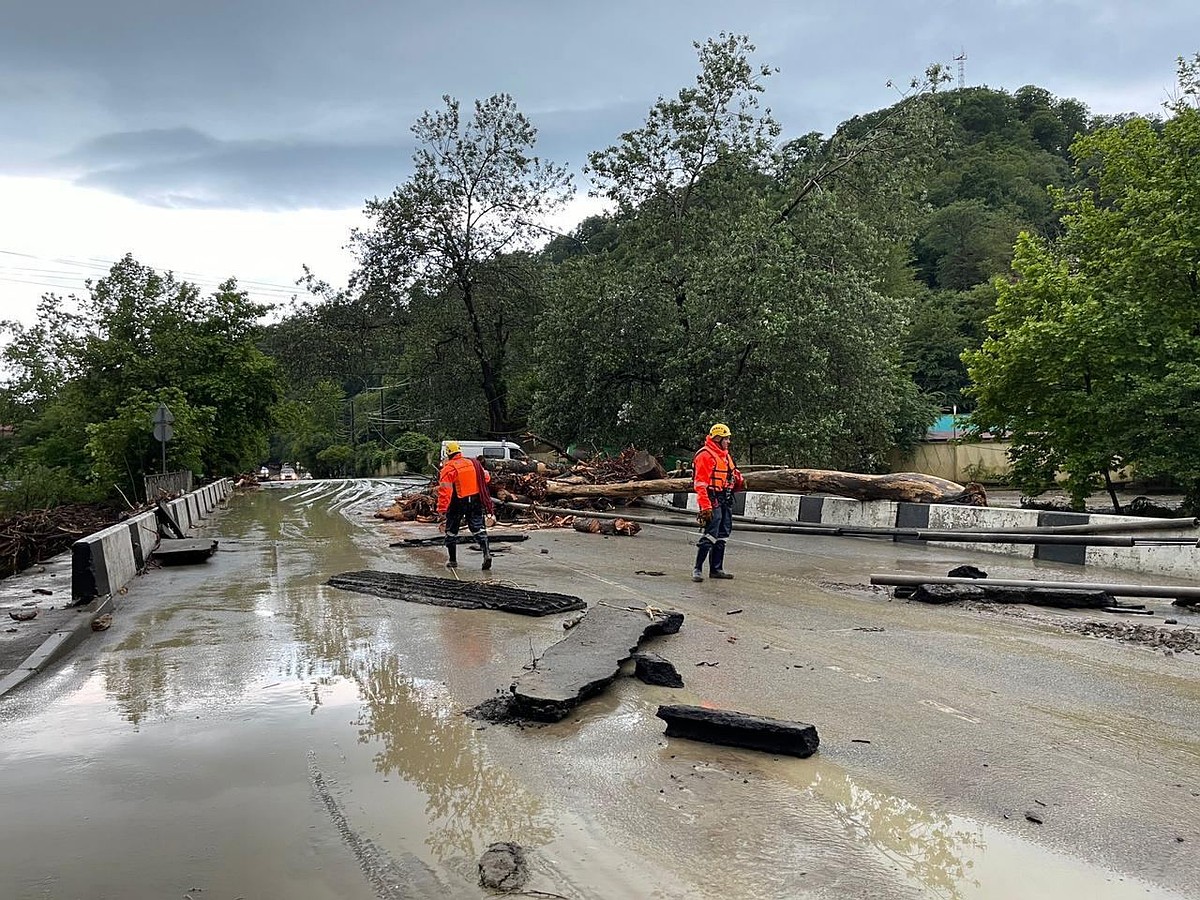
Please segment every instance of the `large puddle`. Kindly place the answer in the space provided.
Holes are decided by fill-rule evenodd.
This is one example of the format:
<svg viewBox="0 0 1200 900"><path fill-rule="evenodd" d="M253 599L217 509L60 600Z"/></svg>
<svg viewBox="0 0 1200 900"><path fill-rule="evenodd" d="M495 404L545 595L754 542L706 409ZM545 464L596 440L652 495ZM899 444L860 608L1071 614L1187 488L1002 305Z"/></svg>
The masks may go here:
<svg viewBox="0 0 1200 900"><path fill-rule="evenodd" d="M387 538L369 515L399 490L394 481L305 484L238 497L216 525L222 548L213 567L154 571L134 584L111 631L96 638L67 665L0 706L0 898L118 898L371 898L477 896L475 861L491 841L516 840L533 852L534 888L559 897L846 897L849 884L871 896L923 896L949 898L1136 898L1177 896L1070 859L1003 829L921 807L819 757L801 762L661 746L646 703L611 700L582 724L528 732L484 729L460 712L475 697L456 695L494 683L493 660L519 658L519 648L552 639L557 623L408 605L329 589L322 581L336 572L368 567L401 569L414 563L386 551ZM688 770L729 784L671 806L654 786ZM557 759L566 770L553 785L543 776ZM754 770L756 791L741 789L741 769Z"/></svg>

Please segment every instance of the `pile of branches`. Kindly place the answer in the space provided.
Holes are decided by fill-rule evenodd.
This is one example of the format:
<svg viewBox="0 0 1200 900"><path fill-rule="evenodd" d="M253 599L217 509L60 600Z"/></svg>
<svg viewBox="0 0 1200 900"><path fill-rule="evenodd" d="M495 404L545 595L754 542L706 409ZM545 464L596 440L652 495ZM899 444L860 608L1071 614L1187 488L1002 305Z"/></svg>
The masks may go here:
<svg viewBox="0 0 1200 900"><path fill-rule="evenodd" d="M521 502L540 502L546 499L548 483L587 485L623 483L650 478L663 477L665 473L658 461L649 453L631 446L615 456L576 462L572 465L550 466L538 464L535 471L521 471L521 467L511 467L492 461L485 461L492 473L492 489L494 494L504 500L515 500ZM581 501L573 505L599 510L613 509L613 503L601 498L598 502Z"/></svg>
<svg viewBox="0 0 1200 900"><path fill-rule="evenodd" d="M124 514L113 507L101 504L72 504L53 508L11 514L0 518L0 578L14 574L36 563L50 558L66 550L77 540L120 521Z"/></svg>
<svg viewBox="0 0 1200 900"><path fill-rule="evenodd" d="M436 484L423 491L403 495L395 497L392 506L380 510L375 513L375 518L391 521L407 521L432 522L437 521L436 498Z"/></svg>
<svg viewBox="0 0 1200 900"><path fill-rule="evenodd" d="M561 465L509 461L483 460L491 476L489 491L498 500L533 504L546 502L548 484L610 484L627 482L665 474L655 458L644 451L629 447L616 456ZM396 497L393 505L376 513L376 518L392 521L432 522L436 520L436 484L422 491ZM606 511L617 508L613 501L605 497L575 499L572 503L574 508ZM572 527L572 520L553 516L549 518L534 516L534 521L542 527Z"/></svg>

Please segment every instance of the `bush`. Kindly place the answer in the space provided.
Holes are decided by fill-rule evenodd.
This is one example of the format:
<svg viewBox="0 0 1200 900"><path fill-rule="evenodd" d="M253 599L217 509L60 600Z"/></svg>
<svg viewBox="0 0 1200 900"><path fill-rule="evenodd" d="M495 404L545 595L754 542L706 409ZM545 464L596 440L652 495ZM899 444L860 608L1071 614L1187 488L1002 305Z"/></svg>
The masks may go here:
<svg viewBox="0 0 1200 900"><path fill-rule="evenodd" d="M35 464L26 464L12 471L0 489L0 512L11 513L50 508L71 503L89 503L102 501L106 492L99 487L83 485L77 481L68 469Z"/></svg>

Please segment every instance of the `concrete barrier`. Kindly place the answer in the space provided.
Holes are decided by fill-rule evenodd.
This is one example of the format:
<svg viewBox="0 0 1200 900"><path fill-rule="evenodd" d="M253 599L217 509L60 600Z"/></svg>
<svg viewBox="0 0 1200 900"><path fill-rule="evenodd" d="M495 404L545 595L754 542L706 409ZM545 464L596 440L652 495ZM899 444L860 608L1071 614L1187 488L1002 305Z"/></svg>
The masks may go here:
<svg viewBox="0 0 1200 900"><path fill-rule="evenodd" d="M139 571L133 548L133 542L129 525L122 522L75 542L72 548L72 598L75 603L88 601L97 596L111 595L126 585Z"/></svg>
<svg viewBox="0 0 1200 900"><path fill-rule="evenodd" d="M110 596L120 591L142 570L162 536L155 512L149 511L76 541L72 548L72 597L74 603L85 603L96 597ZM196 527L201 523L200 491L196 491L165 504L184 532ZM231 486L227 478L215 483L222 497L227 496Z"/></svg>
<svg viewBox="0 0 1200 900"><path fill-rule="evenodd" d="M825 497L821 506L820 523L826 525L868 527L894 527L896 523L897 509L898 504L893 501L861 501L837 497Z"/></svg>
<svg viewBox="0 0 1200 900"><path fill-rule="evenodd" d="M928 506L928 521L922 525L897 524L901 527L926 527L932 530L972 530L982 528L1023 528L1034 527L1039 524L1039 511L1033 510L932 504ZM1001 543L940 542L928 542L933 546L945 548L956 547L963 549L1032 559L1040 545Z"/></svg>
<svg viewBox="0 0 1200 900"><path fill-rule="evenodd" d="M152 510L129 519L126 523L130 530L134 559L138 570L143 569L151 554L157 548L160 538L157 515L156 511Z"/></svg>

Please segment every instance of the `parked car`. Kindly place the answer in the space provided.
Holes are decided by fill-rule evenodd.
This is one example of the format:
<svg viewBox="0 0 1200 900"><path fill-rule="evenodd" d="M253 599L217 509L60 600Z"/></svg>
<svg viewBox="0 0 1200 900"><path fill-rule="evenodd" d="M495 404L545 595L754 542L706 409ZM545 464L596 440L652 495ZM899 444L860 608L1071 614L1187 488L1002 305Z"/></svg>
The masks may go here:
<svg viewBox="0 0 1200 900"><path fill-rule="evenodd" d="M459 441L461 453L466 458L476 458L481 456L488 459L501 459L524 460L528 458L520 446L515 443L507 441ZM443 462L448 456L446 449L447 441L442 441L440 458Z"/></svg>
<svg viewBox="0 0 1200 900"><path fill-rule="evenodd" d="M279 477L281 481L291 481L298 480L297 471L291 466L283 466L280 471L280 475Z"/></svg>

